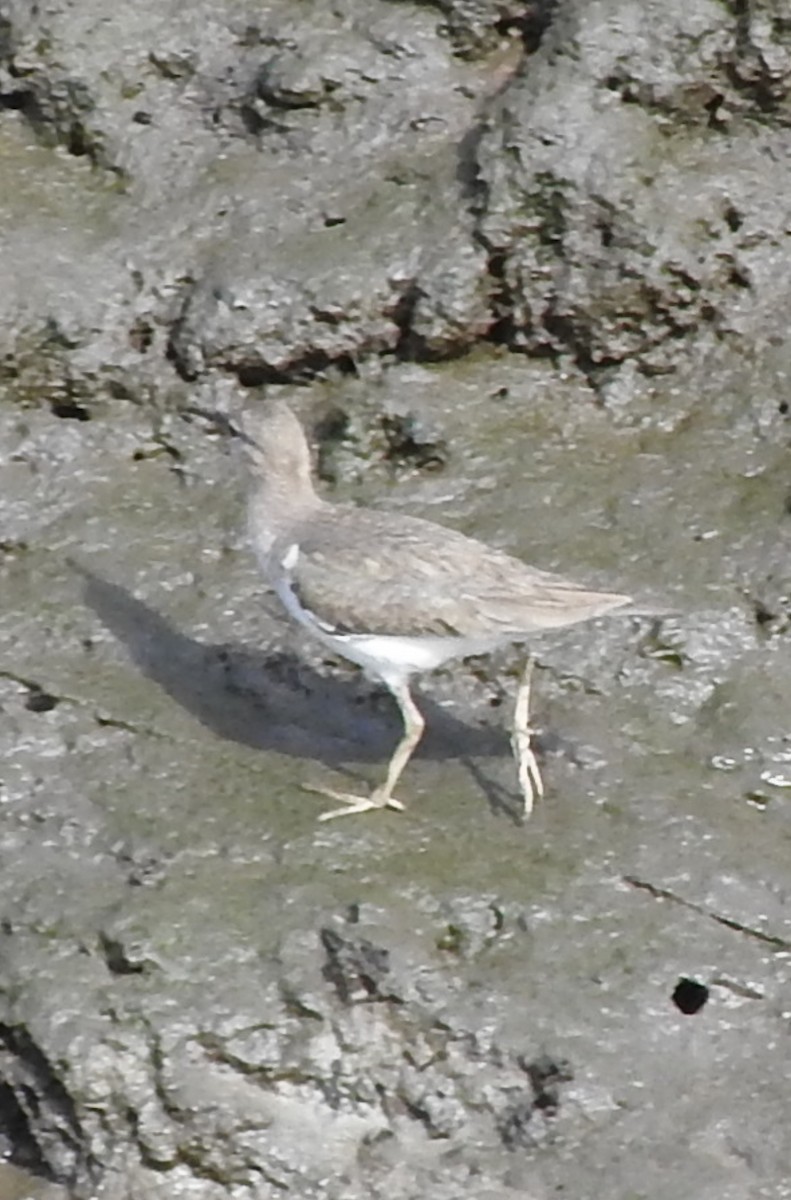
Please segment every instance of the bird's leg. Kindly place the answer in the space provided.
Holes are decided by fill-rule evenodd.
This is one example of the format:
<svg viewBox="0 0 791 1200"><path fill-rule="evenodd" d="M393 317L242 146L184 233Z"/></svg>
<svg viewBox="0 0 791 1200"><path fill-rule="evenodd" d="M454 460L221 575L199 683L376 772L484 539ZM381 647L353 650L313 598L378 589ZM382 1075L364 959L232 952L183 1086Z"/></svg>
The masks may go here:
<svg viewBox="0 0 791 1200"><path fill-rule="evenodd" d="M538 763L531 746L532 731L529 722L530 695L533 669L533 659L528 655L521 677L517 693L511 742L517 767L518 781L524 800L524 818L529 817L533 809L535 799L544 795L544 787Z"/></svg>
<svg viewBox="0 0 791 1200"><path fill-rule="evenodd" d="M385 781L367 797L325 788L321 786L305 785L307 790L321 794L342 802L343 807L321 814L318 820L325 821L338 817L386 807L403 810L403 804L392 796L393 791L423 734L425 722L411 695L406 682L387 683L388 688L398 704L404 722L404 732L390 760Z"/></svg>
<svg viewBox="0 0 791 1200"><path fill-rule="evenodd" d="M389 805L403 809L403 805L396 801L394 806L392 794L402 773L412 756L424 733L425 721L412 697L407 683L403 682L396 685L388 685L399 707L404 724L404 733L391 758L384 784L373 793L383 806Z"/></svg>

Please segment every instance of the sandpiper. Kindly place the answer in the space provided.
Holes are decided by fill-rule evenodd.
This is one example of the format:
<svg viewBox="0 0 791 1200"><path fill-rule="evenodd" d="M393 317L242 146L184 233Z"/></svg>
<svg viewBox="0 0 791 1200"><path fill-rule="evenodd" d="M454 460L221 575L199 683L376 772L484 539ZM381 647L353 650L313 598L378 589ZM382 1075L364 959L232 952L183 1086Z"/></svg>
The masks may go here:
<svg viewBox="0 0 791 1200"><path fill-rule="evenodd" d="M390 760L385 780L366 797L310 784L308 788L342 803L321 815L320 821L379 808L404 809L393 792L424 731L424 720L410 693L411 676L435 669L450 660L489 653L508 644L524 645L534 633L594 618L632 602L627 595L590 590L561 576L534 568L505 553L437 523L407 515L329 503L318 496L313 483L310 449L302 427L289 407L279 398L247 410L241 417L241 435L250 466L249 533L260 567L290 615L317 639L386 685L399 706L405 730ZM527 654L517 693L511 739L526 818L545 789L532 747L529 711L532 660Z"/></svg>

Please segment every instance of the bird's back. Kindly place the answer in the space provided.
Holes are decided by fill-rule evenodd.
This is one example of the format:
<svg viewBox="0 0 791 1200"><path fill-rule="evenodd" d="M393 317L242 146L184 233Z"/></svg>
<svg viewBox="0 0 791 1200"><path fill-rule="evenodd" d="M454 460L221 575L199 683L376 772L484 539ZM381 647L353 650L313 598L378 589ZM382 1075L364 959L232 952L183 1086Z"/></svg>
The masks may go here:
<svg viewBox="0 0 791 1200"><path fill-rule="evenodd" d="M451 529L404 514L323 504L282 532L273 549L273 561L280 563L291 550L288 574L301 603L326 624L357 633L456 636L514 642L537 631L566 626L604 614L631 602L625 595L590 590L553 573L538 570L513 557Z"/></svg>

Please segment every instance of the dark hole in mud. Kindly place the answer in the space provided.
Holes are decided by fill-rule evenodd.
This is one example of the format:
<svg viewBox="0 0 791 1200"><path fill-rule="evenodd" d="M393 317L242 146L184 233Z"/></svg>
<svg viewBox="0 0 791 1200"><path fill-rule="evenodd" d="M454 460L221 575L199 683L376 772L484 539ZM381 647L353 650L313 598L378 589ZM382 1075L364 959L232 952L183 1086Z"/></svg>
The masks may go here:
<svg viewBox="0 0 791 1200"><path fill-rule="evenodd" d="M495 23L494 27L501 37L515 32L521 39L527 52L532 54L539 48L544 34L551 24L558 0L530 0L521 11L510 13Z"/></svg>
<svg viewBox="0 0 791 1200"><path fill-rule="evenodd" d="M725 97L718 93L703 106L708 115L708 125L713 128L719 128L725 125L720 111L723 107Z"/></svg>
<svg viewBox="0 0 791 1200"><path fill-rule="evenodd" d="M132 960L121 942L109 936L102 930L99 936L100 945L108 970L115 975L129 975L146 973L146 963Z"/></svg>
<svg viewBox="0 0 791 1200"><path fill-rule="evenodd" d="M51 412L57 417L63 419L71 419L81 421L89 421L91 417L90 411L85 407L73 401L67 400L54 402L51 405Z"/></svg>
<svg viewBox="0 0 791 1200"><path fill-rule="evenodd" d="M24 112L31 101L31 94L29 90L18 89L0 93L0 107L7 110Z"/></svg>
<svg viewBox="0 0 791 1200"><path fill-rule="evenodd" d="M734 286L738 287L747 288L751 287L749 276L742 270L734 266L730 271L728 277L729 282Z"/></svg>
<svg viewBox="0 0 791 1200"><path fill-rule="evenodd" d="M328 370L341 376L357 376L357 368L353 358L345 353L333 358L319 350L307 353L297 360L283 368L277 368L265 363L249 363L239 365L236 369L237 378L242 387L254 389L269 384L289 384L309 381L323 376Z"/></svg>
<svg viewBox="0 0 791 1200"><path fill-rule="evenodd" d="M387 450L385 457L387 461L408 462L420 469L440 469L445 466L448 458L447 447L441 438L434 438L429 434L421 430L419 423L410 414L403 416L398 415L382 417L382 426L387 442Z"/></svg>
<svg viewBox="0 0 791 1200"><path fill-rule="evenodd" d="M672 999L677 1008L685 1015L694 1015L704 1007L709 997L709 988L693 979L682 977L677 983L672 994Z"/></svg>
<svg viewBox="0 0 791 1200"><path fill-rule="evenodd" d="M29 711L36 713L44 713L50 711L56 707L59 702L59 698L46 692L42 689L32 689L29 693L25 701L25 708Z"/></svg>
<svg viewBox="0 0 791 1200"><path fill-rule="evenodd" d="M769 625L777 619L778 614L756 597L754 601L754 613L756 622L759 627L765 627Z"/></svg>
<svg viewBox="0 0 791 1200"><path fill-rule="evenodd" d="M152 326L146 321L142 319L139 319L134 322L129 331L129 342L139 353L145 353L150 347L153 341L154 333Z"/></svg>
<svg viewBox="0 0 791 1200"><path fill-rule="evenodd" d="M276 372L267 367L259 365L241 365L236 372L239 382L242 387L256 388L269 383L277 383L286 382L285 378L280 372Z"/></svg>
<svg viewBox="0 0 791 1200"><path fill-rule="evenodd" d="M570 1063L564 1059L555 1059L549 1055L543 1054L529 1062L523 1055L519 1058L519 1064L528 1075L533 1092L534 1107L553 1115L560 1109L562 1085L573 1081L574 1073Z"/></svg>
<svg viewBox="0 0 791 1200"><path fill-rule="evenodd" d="M744 219L741 213L733 206L729 205L724 214L726 223L732 232L737 232L743 224Z"/></svg>
<svg viewBox="0 0 791 1200"><path fill-rule="evenodd" d="M77 122L73 122L68 131L66 139L66 147L69 153L76 157L81 157L88 156L91 150L91 146L86 134L85 128Z"/></svg>

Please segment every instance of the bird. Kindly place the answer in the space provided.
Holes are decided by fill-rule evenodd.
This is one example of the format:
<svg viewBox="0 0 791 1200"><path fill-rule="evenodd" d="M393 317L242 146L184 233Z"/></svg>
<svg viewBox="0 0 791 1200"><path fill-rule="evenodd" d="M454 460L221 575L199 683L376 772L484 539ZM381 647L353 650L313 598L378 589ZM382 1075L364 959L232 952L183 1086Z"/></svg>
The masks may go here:
<svg viewBox="0 0 791 1200"><path fill-rule="evenodd" d="M393 793L424 732L425 721L411 694L412 678L454 660L489 654L507 645L526 647L534 634L590 620L633 604L630 595L593 590L553 572L545 571L442 524L412 515L330 502L317 493L309 443L300 421L282 397L251 404L234 420L248 463L249 481L247 519L249 539L260 568L289 615L314 638L385 685L400 710L404 731L389 761L384 780L366 796L310 783L303 786L339 803L319 816L319 821L386 808L404 810L404 804ZM529 716L533 658L526 652L517 691L511 737L525 820L545 790L534 751Z"/></svg>

